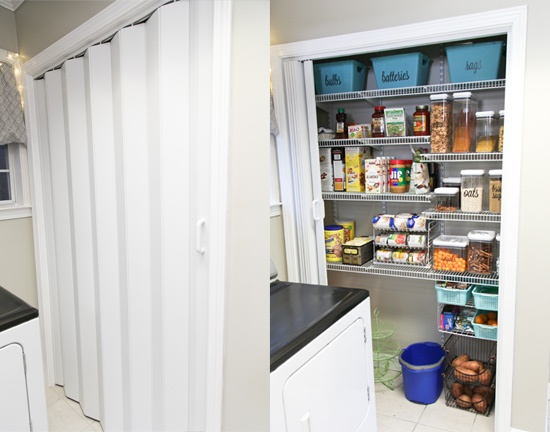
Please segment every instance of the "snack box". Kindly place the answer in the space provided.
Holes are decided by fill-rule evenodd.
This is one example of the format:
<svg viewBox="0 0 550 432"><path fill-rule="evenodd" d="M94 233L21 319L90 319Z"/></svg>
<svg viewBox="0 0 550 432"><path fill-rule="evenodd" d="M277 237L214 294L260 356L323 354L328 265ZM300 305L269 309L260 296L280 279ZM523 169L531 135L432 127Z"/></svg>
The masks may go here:
<svg viewBox="0 0 550 432"><path fill-rule="evenodd" d="M346 185L346 190L349 192L365 192L365 173L363 163L365 156L364 149L361 147L346 147L345 150Z"/></svg>
<svg viewBox="0 0 550 432"><path fill-rule="evenodd" d="M331 155L331 148L319 148L320 165L321 185L321 191L331 192L334 191L334 181L332 164Z"/></svg>
<svg viewBox="0 0 550 432"><path fill-rule="evenodd" d="M369 138L372 137L371 125L369 124L353 124L348 126L348 138L351 139Z"/></svg>
<svg viewBox="0 0 550 432"><path fill-rule="evenodd" d="M370 194L373 193L382 193L382 171L379 159L365 159L364 162L365 188L365 192Z"/></svg>
<svg viewBox="0 0 550 432"><path fill-rule="evenodd" d="M347 242L343 243L343 263L353 265L361 265L373 259L373 237L356 237L356 238Z"/></svg>
<svg viewBox="0 0 550 432"><path fill-rule="evenodd" d="M446 305L443 309L441 313L440 322L440 328L445 330L449 330L449 331L453 330L454 325L456 316L459 311L459 306Z"/></svg>
<svg viewBox="0 0 550 432"><path fill-rule="evenodd" d="M386 137L397 136L407 136L407 125L405 109L403 108L391 108L384 110L385 117L386 133Z"/></svg>

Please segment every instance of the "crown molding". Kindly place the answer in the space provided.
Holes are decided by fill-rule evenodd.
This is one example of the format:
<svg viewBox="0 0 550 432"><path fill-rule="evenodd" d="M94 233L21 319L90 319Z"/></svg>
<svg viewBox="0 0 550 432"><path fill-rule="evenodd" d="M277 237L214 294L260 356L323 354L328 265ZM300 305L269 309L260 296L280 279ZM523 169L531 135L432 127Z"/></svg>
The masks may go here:
<svg viewBox="0 0 550 432"><path fill-rule="evenodd" d="M22 4L24 0L0 0L0 6L1 6L13 12Z"/></svg>

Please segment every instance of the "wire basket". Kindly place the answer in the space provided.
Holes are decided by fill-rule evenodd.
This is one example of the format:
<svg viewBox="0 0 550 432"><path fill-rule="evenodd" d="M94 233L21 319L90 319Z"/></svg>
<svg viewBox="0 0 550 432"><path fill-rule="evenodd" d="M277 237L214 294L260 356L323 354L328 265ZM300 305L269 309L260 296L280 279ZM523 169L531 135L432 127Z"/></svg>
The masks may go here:
<svg viewBox="0 0 550 432"><path fill-rule="evenodd" d="M476 309L481 309L491 311L498 311L498 301L499 297L498 292L498 287L494 287L476 286L473 291L474 302Z"/></svg>
<svg viewBox="0 0 550 432"><path fill-rule="evenodd" d="M468 287L468 289L464 290L442 287L436 284L435 288L437 292L437 297L438 303L441 303L454 305L465 306L471 298L473 289L474 288L472 285Z"/></svg>

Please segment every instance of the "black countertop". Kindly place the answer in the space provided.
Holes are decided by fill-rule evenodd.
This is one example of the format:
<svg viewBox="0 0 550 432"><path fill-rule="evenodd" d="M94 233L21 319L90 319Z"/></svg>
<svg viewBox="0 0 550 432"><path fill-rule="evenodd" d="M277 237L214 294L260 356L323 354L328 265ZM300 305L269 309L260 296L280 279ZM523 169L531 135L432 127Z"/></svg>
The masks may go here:
<svg viewBox="0 0 550 432"><path fill-rule="evenodd" d="M270 368L272 372L352 309L369 296L369 292L366 290L294 283L275 282L271 285L270 306L271 304L270 346L271 364Z"/></svg>
<svg viewBox="0 0 550 432"><path fill-rule="evenodd" d="M0 286L0 331L6 330L28 321L34 318L38 317L38 310L24 302L16 296Z"/></svg>

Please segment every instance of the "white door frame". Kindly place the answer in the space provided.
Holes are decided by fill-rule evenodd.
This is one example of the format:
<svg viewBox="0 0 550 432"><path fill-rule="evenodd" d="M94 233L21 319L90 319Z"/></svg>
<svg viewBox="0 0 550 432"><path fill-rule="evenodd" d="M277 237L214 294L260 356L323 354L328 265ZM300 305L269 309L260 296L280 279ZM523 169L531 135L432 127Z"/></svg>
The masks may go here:
<svg viewBox="0 0 550 432"><path fill-rule="evenodd" d="M272 79L275 109L279 125L278 148L279 165L282 173L292 172L294 167L302 161L293 161L288 157L293 144L289 138L295 131L286 116L288 102L285 98L284 63L290 61L299 61L335 57L475 38L501 34L507 34L507 76L505 102L506 117L518 119L506 125L506 148L515 150L504 152L503 168L505 180L501 230L502 237L499 312L508 318L499 323L498 343L499 349L497 383L496 387L497 397L495 430L503 431L511 428L512 387L515 322L515 306L517 278L517 256L520 197L520 176L515 167L520 166L523 124L522 120L527 20L527 6L511 8L396 27L273 46L271 54ZM293 214L294 203L292 185L287 182L281 182L281 193L285 223L285 239L296 239L296 219ZM299 264L295 255L296 245L289 242L286 249L288 269L299 269Z"/></svg>
<svg viewBox="0 0 550 432"><path fill-rule="evenodd" d="M133 1L116 1L76 29L25 63L22 68L22 78L28 139L28 153L37 282L41 327L47 386L54 385L54 337L48 263L47 232L44 204L44 191L42 182L40 134L37 101L34 80L48 70L58 65L65 60L82 52L88 47L103 40L125 26L135 22L164 4L167 0L137 0ZM210 274L208 308L210 317L207 328L197 328L198 337L208 340L207 368L206 411L208 420L207 431L221 430L222 412L222 401L226 268L225 242L227 231L227 188L215 187L216 193L210 199L210 213L216 217L216 223L210 223L210 239L217 239L208 246L211 261ZM212 143L212 154L216 154L216 168L211 173L213 185L228 185L228 172L227 159L229 144L229 113L230 83L229 76L231 57L232 1L214 2L213 87L215 91L213 101L213 112L218 120Z"/></svg>

